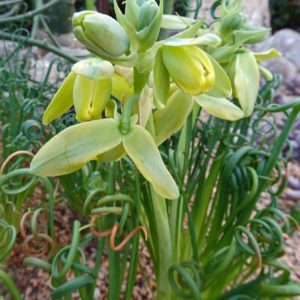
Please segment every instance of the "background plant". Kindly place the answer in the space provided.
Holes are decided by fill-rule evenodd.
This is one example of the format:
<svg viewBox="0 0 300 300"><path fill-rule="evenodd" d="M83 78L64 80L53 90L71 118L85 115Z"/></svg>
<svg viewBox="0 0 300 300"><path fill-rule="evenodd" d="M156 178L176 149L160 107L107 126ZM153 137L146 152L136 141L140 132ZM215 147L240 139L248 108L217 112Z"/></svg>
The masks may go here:
<svg viewBox="0 0 300 300"><path fill-rule="evenodd" d="M42 182L48 197L33 213L26 213L21 222L19 215L14 222L8 219L13 215L9 209L3 211L5 220L22 229L26 221L31 223L31 236L39 243L30 248L35 256L27 258L25 262L42 268L52 275L53 298L70 297L71 292L79 290L82 299L91 299L100 265L105 243L108 251L110 282L108 299L118 299L126 268L129 273L125 295L126 300L131 298L139 251L139 231L147 228L149 237L146 243L153 260L155 271L160 285L157 297L186 298L228 299L233 298L290 296L299 294L299 285L289 280L289 269L276 260L283 252L283 236L296 226L292 220L278 209L278 198L283 190L286 180L284 173L288 158L280 155L299 108L299 100L282 106L274 104L274 91L278 84L276 77L261 88L255 108L255 113L250 117L233 123L209 116L195 106L183 129L160 146L160 153L176 181L182 196L180 201L165 201L156 194L150 184L140 175L130 159L125 158L117 162L107 163L91 162L76 173L58 178L71 207L80 213L80 221L74 221L71 244L62 248L54 243L56 239L53 233L53 183L47 180ZM11 143L6 142L7 154L20 149L34 151L55 132L75 123L73 111L61 120L54 123L50 132L40 124L41 114L45 106L44 97L54 91L53 85L45 86L44 90L37 84L40 96L26 118L39 115L36 127L40 129L41 134L32 139L20 135L23 117L16 118L13 113L5 122L20 129L6 141L17 140L24 141L14 148L8 148ZM1 202L19 213L24 199L40 181L39 177L30 175L28 169L19 169L23 163L19 156L17 161L1 178L2 193ZM94 241L98 244L98 256L93 269L85 265L85 247ZM270 207L258 211L255 204L266 189L273 200ZM18 99L16 106L27 101L12 92L10 100L4 101L3 115L6 119L11 99ZM277 129L275 116L279 113L285 114L287 119L285 126L281 133ZM36 222L46 208L48 212L46 228ZM10 194L7 183L10 178L17 178L17 182L10 182L16 188ZM9 90L12 80L6 80L3 91ZM67 274L72 270L76 278L69 280ZM9 225L3 222L5 235ZM24 90L31 86L24 80ZM125 265L129 259L131 263L128 270ZM11 244L5 242L7 249L11 250ZM69 70L68 66L63 68L65 75ZM12 76L19 71L13 69ZM6 92L1 96L6 99ZM44 235L50 237L43 240ZM19 187L25 181L25 186ZM18 209L14 208L19 203Z"/></svg>

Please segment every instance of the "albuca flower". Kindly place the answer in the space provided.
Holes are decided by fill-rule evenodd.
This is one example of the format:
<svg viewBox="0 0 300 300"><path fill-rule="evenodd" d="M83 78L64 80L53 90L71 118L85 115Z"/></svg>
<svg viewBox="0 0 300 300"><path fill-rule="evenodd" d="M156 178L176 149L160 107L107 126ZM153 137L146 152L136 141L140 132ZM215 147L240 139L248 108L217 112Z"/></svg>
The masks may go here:
<svg viewBox="0 0 300 300"><path fill-rule="evenodd" d="M133 161L140 172L153 186L157 193L163 197L169 199L175 199L179 197L179 192L176 184L163 162L158 149L154 140L150 133L140 125L136 125L132 122L130 130L127 134L121 134L119 121L112 119L103 119L83 123L72 126L59 133L44 145L35 156L31 163L30 170L32 174L43 176L57 176L71 173L79 169L90 160L95 160L100 155L118 147L122 146Z"/></svg>
<svg viewBox="0 0 300 300"><path fill-rule="evenodd" d="M99 13L92 11L82 11L74 14L73 19L73 27L74 33L77 39L83 44L92 52L102 57L107 58L118 57L125 53L129 49L130 43L127 35L125 31L122 27L116 20L109 16Z"/></svg>
<svg viewBox="0 0 300 300"><path fill-rule="evenodd" d="M72 70L66 78L47 108L43 116L43 122L46 126L48 124L69 110L72 105L74 105L77 120L81 122L87 121L95 119L100 119L102 112L105 108L110 98L112 90L112 77L114 72L114 68L110 62L95 58L91 58L79 62L73 65Z"/></svg>
<svg viewBox="0 0 300 300"><path fill-rule="evenodd" d="M170 81L170 76L177 86L178 86L186 93L193 96L207 92L214 87L215 81L215 74L213 66L207 54L201 49L193 45L186 46L164 46L159 49L156 56L154 66L154 79L155 95L158 101L164 105L169 91Z"/></svg>

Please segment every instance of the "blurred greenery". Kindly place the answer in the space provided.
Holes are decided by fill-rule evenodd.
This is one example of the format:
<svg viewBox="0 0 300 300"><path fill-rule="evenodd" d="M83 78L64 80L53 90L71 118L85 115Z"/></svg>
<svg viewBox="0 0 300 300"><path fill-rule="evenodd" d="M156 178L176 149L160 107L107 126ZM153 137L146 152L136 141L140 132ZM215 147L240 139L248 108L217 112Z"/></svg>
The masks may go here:
<svg viewBox="0 0 300 300"><path fill-rule="evenodd" d="M271 23L273 32L277 31L284 28L291 28L296 30L300 32L300 1L298 0L269 0L271 17Z"/></svg>

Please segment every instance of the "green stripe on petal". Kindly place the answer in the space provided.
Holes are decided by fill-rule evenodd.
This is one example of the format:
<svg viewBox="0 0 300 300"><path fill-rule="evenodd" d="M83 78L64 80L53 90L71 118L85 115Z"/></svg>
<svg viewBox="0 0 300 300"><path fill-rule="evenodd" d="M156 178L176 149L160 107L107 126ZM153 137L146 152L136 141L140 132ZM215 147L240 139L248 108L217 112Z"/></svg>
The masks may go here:
<svg viewBox="0 0 300 300"><path fill-rule="evenodd" d="M158 109L153 115L154 122L156 135L156 141L159 146L162 143L168 138L182 127L193 107L194 102L192 97L186 94L180 90L179 90L172 94L172 95L168 100L167 105L162 109Z"/></svg>
<svg viewBox="0 0 300 300"><path fill-rule="evenodd" d="M243 111L238 107L228 100L224 98L219 98L210 96L206 94L202 94L202 95L197 96L194 98L197 103L202 107L210 114L219 118L231 121L234 121L240 119L244 117Z"/></svg>
<svg viewBox="0 0 300 300"><path fill-rule="evenodd" d="M94 159L99 155L115 147L122 142L122 136L118 128L118 123L112 119L106 119L104 120L97 120L75 125L68 128L59 133L44 145L35 156L31 162L30 171L33 174L41 176L57 176L67 174L77 170L89 161Z"/></svg>
<svg viewBox="0 0 300 300"><path fill-rule="evenodd" d="M131 131L127 135L123 137L123 144L126 151L131 158L134 162L138 169L145 178L151 183L158 194L163 197L167 199L175 199L179 197L179 192L176 184L163 162L158 149L150 133L146 130L140 126L136 125L131 127Z"/></svg>
<svg viewBox="0 0 300 300"><path fill-rule="evenodd" d="M75 73L71 71L66 78L45 111L42 120L43 124L47 125L54 120L58 118L70 109L73 104L73 87L76 76L76 74Z"/></svg>

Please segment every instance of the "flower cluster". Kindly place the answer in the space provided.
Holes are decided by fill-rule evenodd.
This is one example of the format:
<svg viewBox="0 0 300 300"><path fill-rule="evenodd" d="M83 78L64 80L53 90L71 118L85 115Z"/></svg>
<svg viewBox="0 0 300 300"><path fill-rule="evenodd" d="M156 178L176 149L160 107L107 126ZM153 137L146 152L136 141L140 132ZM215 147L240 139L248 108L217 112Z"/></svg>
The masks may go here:
<svg viewBox="0 0 300 300"><path fill-rule="evenodd" d="M194 107L200 106L211 115L231 121L250 116L254 111L260 80L260 70L270 80L270 73L260 65L260 61L272 57L278 57L279 53L272 49L265 53L253 53L243 45L261 41L267 36L267 30L263 28L255 28L248 25L242 12L239 0L228 1L222 0L220 16L210 27L205 26L204 21L173 16L163 15L163 1L158 5L155 0L127 0L124 15L114 0L114 6L117 19L92 11L85 11L74 14L73 23L75 36L91 53L91 57L76 63L44 113L43 124L48 124L69 110L72 104L75 108L76 118L79 123L62 131L43 146L31 162L31 173L43 176L57 176L75 171L91 160L107 162L117 160L128 154L142 175L151 183L158 194L167 199L179 198L179 192L175 182L162 160L157 147L183 126ZM177 30L177 34L166 39L157 41L161 28Z"/></svg>

